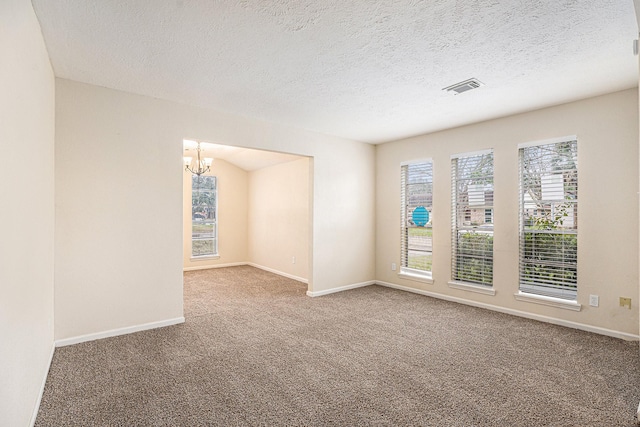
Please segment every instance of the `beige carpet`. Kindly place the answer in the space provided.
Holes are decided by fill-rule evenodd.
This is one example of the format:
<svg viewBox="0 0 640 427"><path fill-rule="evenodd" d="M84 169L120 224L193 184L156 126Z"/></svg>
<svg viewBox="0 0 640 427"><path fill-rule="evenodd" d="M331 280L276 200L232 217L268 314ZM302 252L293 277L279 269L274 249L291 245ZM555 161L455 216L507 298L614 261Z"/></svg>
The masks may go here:
<svg viewBox="0 0 640 427"><path fill-rule="evenodd" d="M385 288L372 286L317 298L305 297L306 285L247 266L185 273L185 324L56 349L36 426L156 426L319 425L514 426L631 426L640 396L640 359L637 344Z"/></svg>

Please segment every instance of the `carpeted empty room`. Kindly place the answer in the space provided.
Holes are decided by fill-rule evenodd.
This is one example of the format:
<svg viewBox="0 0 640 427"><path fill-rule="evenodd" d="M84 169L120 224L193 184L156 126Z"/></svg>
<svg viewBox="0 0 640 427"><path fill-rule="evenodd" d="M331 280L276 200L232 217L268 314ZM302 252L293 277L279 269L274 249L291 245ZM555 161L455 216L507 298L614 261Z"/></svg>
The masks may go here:
<svg viewBox="0 0 640 427"><path fill-rule="evenodd" d="M36 426L293 425L552 426L630 426L639 400L640 360L636 343L548 324L373 285L317 298L306 297L304 284L248 266L185 272L185 324L58 348L53 358Z"/></svg>

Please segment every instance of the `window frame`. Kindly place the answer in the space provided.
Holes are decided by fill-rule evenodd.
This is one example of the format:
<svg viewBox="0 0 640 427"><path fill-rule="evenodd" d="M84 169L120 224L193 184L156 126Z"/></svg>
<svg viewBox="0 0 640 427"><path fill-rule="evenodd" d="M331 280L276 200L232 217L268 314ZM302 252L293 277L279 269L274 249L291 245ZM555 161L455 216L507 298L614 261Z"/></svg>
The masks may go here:
<svg viewBox="0 0 640 427"><path fill-rule="evenodd" d="M493 288L494 247L493 243L494 233L494 157L493 148L479 151L460 153L451 156L451 276L450 287L495 295ZM465 181L468 188L471 184L476 185L472 176L461 175L460 160L467 159L479 158L490 155L490 173L474 179L482 182L482 204L471 204L470 189L466 189L466 202L459 192L459 182ZM477 253L464 253L460 251L460 239L462 234L470 234L482 236L487 236L490 243L490 255L484 247ZM475 277L476 273L470 271L468 266L473 260L481 262L479 277ZM477 216L481 217L483 223L474 225L473 220L472 209L478 210ZM490 210L491 222L486 222L487 210ZM487 259L490 263L490 274L487 274ZM491 196L487 198L487 190ZM491 186L488 191L486 186Z"/></svg>
<svg viewBox="0 0 640 427"><path fill-rule="evenodd" d="M432 223L433 213L433 183L434 179L433 160L429 158L408 161L401 163L401 199L400 203L401 211L401 232L400 236L401 244L401 250L399 276L405 278L429 283L433 283L432 275L433 263L433 227ZM422 165L426 170L427 177L425 181L412 184L430 184L430 192L425 192L423 196L425 200L429 200L432 202L415 206L424 206L427 210L429 214L429 221L423 226L410 225L410 214L407 188L409 184L407 174L411 166L417 166ZM424 253L427 257L427 264L430 261L429 269L414 268L409 266L409 233L411 229L423 229L430 233L430 245L427 243L428 250L412 250Z"/></svg>
<svg viewBox="0 0 640 427"><path fill-rule="evenodd" d="M527 143L518 145L519 179L519 258L518 293L516 299L525 301L536 302L579 311L580 306L577 302L578 292L578 265L577 250L579 239L578 215L579 209L579 162L578 158L579 148L577 135ZM563 199L540 199L540 203L549 204L550 219L539 220L539 224L528 226L527 221L536 221L536 218L544 216L545 210L529 196L536 204L527 215L527 204L531 205L532 201L526 200L524 195L529 192L525 188L525 150L535 147L558 145L558 144L574 144L573 169L560 169L563 175L562 184ZM536 235L551 239L555 236L562 236L561 255L560 260L536 260L551 251L534 252ZM574 276L570 279L562 279L558 284L546 283L540 280L531 280L533 273L527 273L527 269L535 268L541 271L540 276L545 273L544 268L553 268L553 263L563 268L558 269L563 276ZM569 206L572 217L571 228L565 228L562 220L558 220L555 207L559 200L561 210ZM558 170L546 170L540 170L540 192L544 192L543 177L558 175ZM575 199L567 198L567 187L570 183ZM564 174L573 174L568 179ZM533 253L528 259L526 253ZM527 244L527 239L535 242ZM565 246L565 240L570 243Z"/></svg>
<svg viewBox="0 0 640 427"><path fill-rule="evenodd" d="M194 261L219 258L218 243L218 231L219 227L218 220L218 195L219 181L217 176L204 174L199 176L196 174L191 174L191 218L190 247L191 255L190 259ZM202 192L209 192L213 193L213 204L207 204L207 207L212 210L212 219L208 220L205 219L204 223L196 220L194 217L194 202L195 180L203 176L212 179L213 183L213 187L210 189L206 189ZM199 224L207 225L206 222L210 222L212 226L212 232L210 237L194 238L194 225ZM194 241L212 241L213 251L198 255L194 255ZM207 216L210 214L207 211Z"/></svg>

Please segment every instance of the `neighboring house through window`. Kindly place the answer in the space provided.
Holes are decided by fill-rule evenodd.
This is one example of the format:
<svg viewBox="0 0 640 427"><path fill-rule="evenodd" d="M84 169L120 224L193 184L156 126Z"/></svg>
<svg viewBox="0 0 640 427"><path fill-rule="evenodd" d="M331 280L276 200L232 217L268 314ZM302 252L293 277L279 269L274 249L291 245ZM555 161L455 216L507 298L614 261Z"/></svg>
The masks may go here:
<svg viewBox="0 0 640 427"><path fill-rule="evenodd" d="M433 174L432 161L429 159L403 164L401 169L401 273L419 276L427 279L431 279L432 263L432 211L433 189Z"/></svg>
<svg viewBox="0 0 640 427"><path fill-rule="evenodd" d="M192 174L192 257L195 258L212 256L216 256L218 252L217 237L217 178L214 176L200 175Z"/></svg>
<svg viewBox="0 0 640 427"><path fill-rule="evenodd" d="M468 153L452 156L452 281L491 287L493 282L493 152L490 150L481 152Z"/></svg>
<svg viewBox="0 0 640 427"><path fill-rule="evenodd" d="M577 142L574 137L555 142L521 146L519 150L520 164L520 292L555 297L575 301L577 297L578 186L577 155Z"/></svg>

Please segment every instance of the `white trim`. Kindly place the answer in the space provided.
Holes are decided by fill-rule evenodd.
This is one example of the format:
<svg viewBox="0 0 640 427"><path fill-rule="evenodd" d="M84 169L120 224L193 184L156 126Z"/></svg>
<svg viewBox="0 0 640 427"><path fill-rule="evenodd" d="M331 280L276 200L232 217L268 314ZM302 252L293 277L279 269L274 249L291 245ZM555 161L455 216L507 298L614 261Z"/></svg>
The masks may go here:
<svg viewBox="0 0 640 427"><path fill-rule="evenodd" d="M376 281L370 281L362 282L353 284L319 291L306 291L307 296L312 297L316 297L344 291L376 284Z"/></svg>
<svg viewBox="0 0 640 427"><path fill-rule="evenodd" d="M436 293L413 288L382 281L375 281L378 285L405 291L415 293L426 296L486 309L516 316L540 321L561 326L572 328L630 341L636 341L640 340L640 335L632 334L584 324L551 317L493 305L451 296Z"/></svg>
<svg viewBox="0 0 640 427"><path fill-rule="evenodd" d="M105 338L128 334L136 332L184 323L186 318L182 317L177 317L179 318L168 319L166 320L121 328L90 334L67 338L55 341L55 347L61 347Z"/></svg>
<svg viewBox="0 0 640 427"><path fill-rule="evenodd" d="M30 427L34 427L37 417L41 403L45 388L48 375L52 362L56 346L55 347L55 343L52 343L49 357L44 376L42 380L38 397L36 401L34 409L32 414L30 423Z"/></svg>
<svg viewBox="0 0 640 427"><path fill-rule="evenodd" d="M308 284L308 279L303 278L293 275L277 270L250 262L249 262L245 264L259 269L260 269L279 275L285 277L298 281L303 283Z"/></svg>
<svg viewBox="0 0 640 427"><path fill-rule="evenodd" d="M201 266L183 267L183 271L191 271L208 269L219 268L248 265L248 263L246 262L235 262L237 263L232 263L220 264Z"/></svg>
<svg viewBox="0 0 640 427"><path fill-rule="evenodd" d="M400 163L400 167L401 166L416 164L421 163L425 163L430 162L428 163L433 163L433 159L431 158L423 158L421 159L413 159L408 161L404 161Z"/></svg>
<svg viewBox="0 0 640 427"><path fill-rule="evenodd" d="M539 304L548 306L576 311L581 311L581 305L575 301L567 300L559 298L528 293L520 291L514 295L516 300L526 302Z"/></svg>
<svg viewBox="0 0 640 427"><path fill-rule="evenodd" d="M451 160L455 159L459 159L471 157L484 155L493 153L493 148L487 148L489 149L480 150L469 152L465 152L461 153L451 154L450 157Z"/></svg>
<svg viewBox="0 0 640 427"><path fill-rule="evenodd" d="M216 260L220 258L220 255L216 254L212 254L214 255L209 255L195 256L197 257L192 256L190 257L190 261L194 262L199 261Z"/></svg>
<svg viewBox="0 0 640 427"><path fill-rule="evenodd" d="M473 292L488 295L495 296L496 292L494 288L492 287L476 285L468 283L459 282L453 281L449 281L448 284L449 287L455 289Z"/></svg>
<svg viewBox="0 0 640 427"><path fill-rule="evenodd" d="M545 145L563 142L573 141L577 141L577 135L570 135L562 137L554 138L543 140L532 141L520 143L518 145L518 149L523 148L535 146Z"/></svg>
<svg viewBox="0 0 640 427"><path fill-rule="evenodd" d="M640 403L639 403L636 415L636 419L640 420Z"/></svg>
<svg viewBox="0 0 640 427"><path fill-rule="evenodd" d="M429 284L433 284L434 282L431 273L427 274L412 273L407 271L402 271L402 267L399 273L398 272L398 277L404 279L421 282Z"/></svg>

